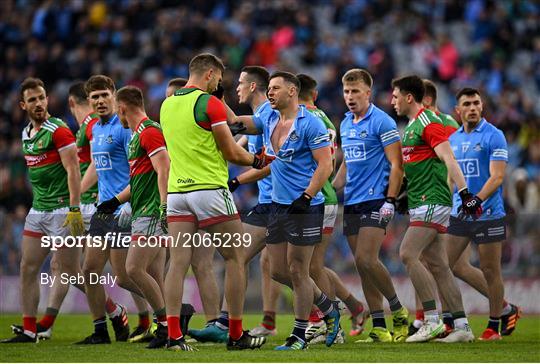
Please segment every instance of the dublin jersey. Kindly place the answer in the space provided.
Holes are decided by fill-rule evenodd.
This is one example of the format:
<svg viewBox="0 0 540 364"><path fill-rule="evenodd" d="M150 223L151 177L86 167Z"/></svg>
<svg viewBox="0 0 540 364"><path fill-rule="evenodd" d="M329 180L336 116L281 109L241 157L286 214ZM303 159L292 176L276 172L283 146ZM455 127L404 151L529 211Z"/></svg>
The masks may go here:
<svg viewBox="0 0 540 364"><path fill-rule="evenodd" d="M355 123L353 113L348 112L341 123L340 132L343 153L347 171L345 188L344 205L351 205L367 201L385 199L390 171L390 165L384 152L384 147L400 141L399 135L395 121L380 109L371 103L364 118Z"/></svg>
<svg viewBox="0 0 540 364"><path fill-rule="evenodd" d="M261 180L257 181L259 192L258 201L260 204L272 202L272 179L270 175ZM267 120L273 114L273 110L270 105L269 101L265 101L265 102L258 106L253 116L254 122L258 125L262 123ZM250 153L256 153L263 145L263 135L247 135L248 143L248 149Z"/></svg>
<svg viewBox="0 0 540 364"><path fill-rule="evenodd" d="M131 130L123 128L116 113L108 121L104 123L100 121L94 124L92 128L92 139L91 143L92 155L95 164L98 181L99 201L100 203L110 199L122 191L129 183L128 145L131 138Z"/></svg>
<svg viewBox="0 0 540 364"><path fill-rule="evenodd" d="M323 147L327 147L331 145L327 129L324 124L319 118L308 112L304 106L299 106L297 115L282 146L278 151L274 151L271 141L271 136L279 121L279 113L275 110L266 123L254 119L258 129L264 131L263 138L268 154L277 156L270 165L272 177L272 202L289 205L303 193L310 183L317 165L312 155L312 151ZM324 195L320 191L312 198L311 205L316 205L324 202Z"/></svg>
<svg viewBox="0 0 540 364"><path fill-rule="evenodd" d="M70 130L64 122L59 119L50 116L31 137L32 126L32 122L24 129L22 134L23 152L28 169L29 179L32 186L33 198L32 206L34 210L43 211L50 211L69 206L69 192L67 180L67 173L62 163L61 158L59 153L64 149L75 146L75 138Z"/></svg>
<svg viewBox="0 0 540 364"><path fill-rule="evenodd" d="M491 161L508 161L508 157L507 144L503 133L493 125L484 119L482 119L473 131L466 133L462 125L449 139L451 145L456 158L466 180L467 186L471 193L477 194L482 188L490 176L489 167ZM491 220L501 218L505 216L505 212L502 194L502 186L499 186L495 192L485 201L482 203L483 213L479 220ZM457 217L457 209L461 204L461 199L456 190L453 196L453 204L452 215Z"/></svg>

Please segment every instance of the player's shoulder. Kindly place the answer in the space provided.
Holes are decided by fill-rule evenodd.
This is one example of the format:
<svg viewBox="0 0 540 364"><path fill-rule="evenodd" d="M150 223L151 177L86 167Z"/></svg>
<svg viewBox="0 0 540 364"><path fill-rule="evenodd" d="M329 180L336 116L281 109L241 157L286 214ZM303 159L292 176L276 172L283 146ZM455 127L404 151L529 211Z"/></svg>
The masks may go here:
<svg viewBox="0 0 540 364"><path fill-rule="evenodd" d="M397 127L395 120L386 112L375 105L373 103L371 112L372 114L372 118L378 121L376 125L380 125L381 123L385 124L389 124Z"/></svg>
<svg viewBox="0 0 540 364"><path fill-rule="evenodd" d="M143 134L141 133L153 132L157 131L161 132L161 125L158 123L150 119L146 120L140 124L136 131L138 133Z"/></svg>
<svg viewBox="0 0 540 364"><path fill-rule="evenodd" d="M501 129L498 128L493 124L484 119L484 123L483 128L484 128L484 132L489 135L493 138L506 140L504 133Z"/></svg>
<svg viewBox="0 0 540 364"><path fill-rule="evenodd" d="M49 117L43 124L42 128L43 127L47 130L53 132L62 127L68 128L67 124L65 122L58 118L54 117Z"/></svg>
<svg viewBox="0 0 540 364"><path fill-rule="evenodd" d="M90 125L91 126L100 120L99 116L97 114L93 113L87 115L83 121L83 123L82 124L86 126Z"/></svg>
<svg viewBox="0 0 540 364"><path fill-rule="evenodd" d="M424 109L418 116L419 117L416 118L420 120L422 124L426 124L425 127L426 125L432 123L443 125L443 122L441 118L433 111L428 109Z"/></svg>

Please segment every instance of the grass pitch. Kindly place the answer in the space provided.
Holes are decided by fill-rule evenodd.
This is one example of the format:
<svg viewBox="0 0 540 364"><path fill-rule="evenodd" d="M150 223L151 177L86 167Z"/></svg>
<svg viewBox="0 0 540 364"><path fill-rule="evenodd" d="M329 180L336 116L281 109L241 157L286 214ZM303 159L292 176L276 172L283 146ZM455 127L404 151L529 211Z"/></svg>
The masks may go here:
<svg viewBox="0 0 540 364"><path fill-rule="evenodd" d="M274 347L283 343L291 329L294 318L290 315L278 315L278 336L270 338L261 350L228 352L223 344L194 344L200 351L192 353L145 349L144 344L114 343L110 345L78 346L72 344L91 333L92 327L90 315L60 315L55 324L52 340L42 341L37 344L0 344L0 362L7 362L214 362L413 362L540 362L540 317L526 316L520 320L513 335L498 342L476 342L468 344L446 344L434 343L412 344L356 344L357 337L347 337L345 344L337 344L330 348L320 345L313 345L303 352L273 352ZM10 324L21 322L19 315L1 315L0 320L0 338L11 337ZM476 336L480 335L486 324L487 316L477 316L470 319L473 330ZM256 327L262 315L245 315L244 328ZM198 328L203 326L205 318L201 315L194 315L189 327ZM349 321L345 319L342 325L348 334L350 326ZM131 315L132 327L137 321L137 315ZM114 336L109 323L110 335Z"/></svg>

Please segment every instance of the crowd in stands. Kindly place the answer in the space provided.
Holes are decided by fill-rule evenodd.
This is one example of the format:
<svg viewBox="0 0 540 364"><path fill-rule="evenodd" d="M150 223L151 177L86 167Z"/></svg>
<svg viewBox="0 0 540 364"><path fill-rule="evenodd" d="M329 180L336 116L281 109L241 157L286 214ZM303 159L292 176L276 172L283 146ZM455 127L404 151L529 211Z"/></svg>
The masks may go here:
<svg viewBox="0 0 540 364"><path fill-rule="evenodd" d="M251 110L238 105L235 90L239 71L245 64L262 65L271 70L286 70L311 74L319 83L319 105L338 127L346 108L342 100L341 75L352 67L366 68L374 77L374 102L398 120L390 105L390 83L393 77L414 73L436 82L439 90L439 107L443 112L452 113L456 91L464 86L478 87L482 92L486 118L506 133L510 155L505 190L509 213L510 233L504 256L505 273L520 276L539 276L540 261L540 102L540 4L532 0L432 0L428 1L358 0L280 0L258 1L222 0L175 1L171 0L58 0L8 0L0 2L0 173L0 274L18 274L18 255L25 214L31 204L31 193L21 148L21 132L27 121L19 105L18 86L27 75L41 78L47 86L50 114L64 119L74 131L79 127L67 109L67 91L73 80L83 80L94 74L107 74L115 80L116 86L135 85L144 89L149 116L157 120L168 80L174 77L186 77L189 58L206 50L222 57L227 67L224 79L227 102L240 114ZM396 253L406 219L400 217L389 231L384 251L385 264L395 273L404 272ZM334 249L329 250L328 260L342 270L352 269L352 260L338 228ZM257 190L244 187L235 194L242 209L254 204Z"/></svg>

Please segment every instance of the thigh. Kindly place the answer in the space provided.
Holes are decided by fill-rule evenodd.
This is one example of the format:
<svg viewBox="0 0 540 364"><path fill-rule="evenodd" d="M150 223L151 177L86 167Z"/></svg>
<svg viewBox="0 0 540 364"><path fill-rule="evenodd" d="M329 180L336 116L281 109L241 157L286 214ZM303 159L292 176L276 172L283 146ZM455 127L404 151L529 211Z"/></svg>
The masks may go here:
<svg viewBox="0 0 540 364"><path fill-rule="evenodd" d="M152 247L137 243L133 243L128 250L125 262L126 266L137 266L145 270L147 270L152 263L163 249L158 246L154 246ZM117 249L111 253L111 260L113 259L112 257L116 255Z"/></svg>
<svg viewBox="0 0 540 364"><path fill-rule="evenodd" d="M481 268L490 267L488 268L500 270L501 266L502 246L502 241L497 242L493 242L484 244L478 244L478 250L479 260Z"/></svg>
<svg viewBox="0 0 540 364"><path fill-rule="evenodd" d="M460 236L451 234L449 229L449 234L440 234L439 237L443 242L448 258L448 262L451 269L457 263L461 256L465 255L468 245L469 247L470 238L466 236ZM468 260L468 254L467 257Z"/></svg>
<svg viewBox="0 0 540 364"><path fill-rule="evenodd" d="M243 225L244 234L248 234L246 235L249 236L250 240L249 246L245 247L244 252L246 263L250 262L257 254L263 250L266 245L265 243L267 228L248 224L243 222Z"/></svg>
<svg viewBox="0 0 540 364"><path fill-rule="evenodd" d="M288 244L287 249L287 260L289 267L293 263L297 263L307 271L309 270L309 263L312 257L314 249L314 246L307 245L301 246L292 244Z"/></svg>
<svg viewBox="0 0 540 364"><path fill-rule="evenodd" d="M70 270L72 271L80 269L80 259L82 251L82 247L73 247L69 248L62 248L55 252L53 258L59 263L61 271Z"/></svg>
<svg viewBox="0 0 540 364"><path fill-rule="evenodd" d="M358 235L356 237L355 251L353 252L355 256L362 255L366 255L373 259L378 259L379 251L385 236L385 231L383 228L366 226L360 228Z"/></svg>
<svg viewBox="0 0 540 364"><path fill-rule="evenodd" d="M208 226L204 229L213 236L223 238L220 240L216 240L216 248L223 257L225 259L243 259L244 253L243 248L244 242L244 234L241 221L238 219L232 219L234 220L229 220ZM228 244L224 243L228 241Z"/></svg>
<svg viewBox="0 0 540 364"><path fill-rule="evenodd" d="M409 226L404 236L400 249L400 254L417 259L418 259L422 253L434 240L437 236L437 232L434 228L415 226Z"/></svg>
<svg viewBox="0 0 540 364"><path fill-rule="evenodd" d="M35 269L39 269L48 255L50 250L41 246L41 239L39 238L26 235L23 235L21 246L21 262L23 266L32 267Z"/></svg>
<svg viewBox="0 0 540 364"><path fill-rule="evenodd" d="M273 274L277 272L278 273L284 273L288 276L289 272L287 258L287 253L288 247L286 242L282 242L280 243L267 245L267 254L269 261L270 266L270 270Z"/></svg>

